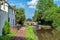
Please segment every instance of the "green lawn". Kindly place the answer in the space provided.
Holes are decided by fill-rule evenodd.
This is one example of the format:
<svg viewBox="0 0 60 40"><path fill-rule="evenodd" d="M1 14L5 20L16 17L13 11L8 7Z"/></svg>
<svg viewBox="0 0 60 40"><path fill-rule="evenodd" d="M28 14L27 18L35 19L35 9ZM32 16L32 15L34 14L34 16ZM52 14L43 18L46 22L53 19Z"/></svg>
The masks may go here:
<svg viewBox="0 0 60 40"><path fill-rule="evenodd" d="M32 26L26 26L26 30L27 28L26 33L26 37L25 35L26 39L24 40L37 40L36 36L34 35L33 28Z"/></svg>
<svg viewBox="0 0 60 40"><path fill-rule="evenodd" d="M12 38L16 33L17 32L11 32L11 33L5 36L0 37L0 40L11 40Z"/></svg>

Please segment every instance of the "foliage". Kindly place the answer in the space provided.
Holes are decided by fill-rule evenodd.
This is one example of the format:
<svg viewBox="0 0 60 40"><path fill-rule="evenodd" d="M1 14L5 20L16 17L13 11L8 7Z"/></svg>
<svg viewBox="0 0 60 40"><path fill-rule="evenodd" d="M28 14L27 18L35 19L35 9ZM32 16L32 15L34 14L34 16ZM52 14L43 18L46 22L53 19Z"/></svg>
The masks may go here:
<svg viewBox="0 0 60 40"><path fill-rule="evenodd" d="M4 26L3 29L2 34L5 35L6 35L10 33L10 27L9 22L6 21Z"/></svg>
<svg viewBox="0 0 60 40"><path fill-rule="evenodd" d="M3 0L0 0L1 1Z"/></svg>
<svg viewBox="0 0 60 40"><path fill-rule="evenodd" d="M43 11L53 6L54 6L53 1L54 0L39 0L37 5L37 9L39 9Z"/></svg>
<svg viewBox="0 0 60 40"><path fill-rule="evenodd" d="M42 24L42 20L45 20L43 22L45 21L48 22L48 21L52 21L51 25L52 24L52 26L54 26L54 27L60 27L60 7L58 7L58 6L54 4L53 0L40 0L38 1L37 6L36 8L38 9L35 11L35 14L34 17L33 17L34 21L36 21L38 22L41 21ZM57 20L58 19L58 20ZM37 20L38 20L38 21Z"/></svg>
<svg viewBox="0 0 60 40"><path fill-rule="evenodd" d="M16 9L16 23L23 25L22 24L24 23L25 19L24 9L22 8L18 9Z"/></svg>
<svg viewBox="0 0 60 40"><path fill-rule="evenodd" d="M0 40L10 40L15 36L16 32L14 31L15 32L10 32L10 34L3 36L0 37Z"/></svg>
<svg viewBox="0 0 60 40"><path fill-rule="evenodd" d="M33 20L29 18L25 21L31 21Z"/></svg>
<svg viewBox="0 0 60 40"><path fill-rule="evenodd" d="M33 29L33 27L31 26L26 26L26 30L27 28L26 33L26 37L25 35L26 39L24 40L37 40L37 39L34 34Z"/></svg>
<svg viewBox="0 0 60 40"><path fill-rule="evenodd" d="M42 15L43 16L44 15L44 11L56 5L53 5L53 0L39 0L37 4L37 10L35 12L35 16L34 14L35 18L33 18L37 21L38 19L38 21L43 19ZM36 14L37 14L37 15L36 16Z"/></svg>
<svg viewBox="0 0 60 40"><path fill-rule="evenodd" d="M53 7L45 11L43 17L45 20L46 21L53 21L52 25L56 27L60 27L60 21L59 23L60 19L60 7ZM57 21L57 19L58 19L58 20Z"/></svg>
<svg viewBox="0 0 60 40"><path fill-rule="evenodd" d="M43 11L37 10L36 9L35 14L33 17L33 21L35 21L39 22L41 20L42 12Z"/></svg>

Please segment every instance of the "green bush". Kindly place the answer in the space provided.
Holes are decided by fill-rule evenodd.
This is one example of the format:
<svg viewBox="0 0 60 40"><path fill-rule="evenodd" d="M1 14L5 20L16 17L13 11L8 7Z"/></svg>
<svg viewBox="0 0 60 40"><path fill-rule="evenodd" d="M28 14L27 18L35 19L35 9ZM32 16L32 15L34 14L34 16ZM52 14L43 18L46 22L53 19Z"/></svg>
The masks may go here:
<svg viewBox="0 0 60 40"><path fill-rule="evenodd" d="M0 40L2 40L2 37L0 35Z"/></svg>
<svg viewBox="0 0 60 40"><path fill-rule="evenodd" d="M2 34L5 35L6 35L10 33L10 27L9 22L6 21L4 26L3 29Z"/></svg>

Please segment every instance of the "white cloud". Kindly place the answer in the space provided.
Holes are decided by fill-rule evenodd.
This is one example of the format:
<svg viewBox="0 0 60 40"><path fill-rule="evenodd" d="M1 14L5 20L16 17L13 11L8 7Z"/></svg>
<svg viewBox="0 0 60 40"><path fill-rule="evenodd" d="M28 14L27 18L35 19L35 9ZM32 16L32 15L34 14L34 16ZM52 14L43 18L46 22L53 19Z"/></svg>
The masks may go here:
<svg viewBox="0 0 60 40"><path fill-rule="evenodd" d="M30 5L29 8L36 8L36 6Z"/></svg>
<svg viewBox="0 0 60 40"><path fill-rule="evenodd" d="M32 13L32 16L34 16L34 13Z"/></svg>
<svg viewBox="0 0 60 40"><path fill-rule="evenodd" d="M15 4L14 3L10 3L10 5L14 6Z"/></svg>
<svg viewBox="0 0 60 40"><path fill-rule="evenodd" d="M21 3L18 3L17 5L23 8L25 7L25 5Z"/></svg>
<svg viewBox="0 0 60 40"><path fill-rule="evenodd" d="M53 0L56 1L60 1L60 0Z"/></svg>
<svg viewBox="0 0 60 40"><path fill-rule="evenodd" d="M21 7L24 8L26 6L24 4L20 3L12 3L14 2L10 3L10 5L15 6Z"/></svg>
<svg viewBox="0 0 60 40"><path fill-rule="evenodd" d="M29 5L29 8L36 8L36 7L38 0L34 0L27 2L27 5Z"/></svg>
<svg viewBox="0 0 60 40"><path fill-rule="evenodd" d="M60 0L54 0L54 2L56 2L60 1Z"/></svg>

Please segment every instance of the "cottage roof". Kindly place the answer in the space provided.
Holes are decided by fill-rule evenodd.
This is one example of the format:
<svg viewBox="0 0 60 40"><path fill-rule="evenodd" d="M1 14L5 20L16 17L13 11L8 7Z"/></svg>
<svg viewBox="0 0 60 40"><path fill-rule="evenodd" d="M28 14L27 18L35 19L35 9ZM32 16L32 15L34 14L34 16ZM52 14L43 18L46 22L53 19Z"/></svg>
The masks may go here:
<svg viewBox="0 0 60 40"><path fill-rule="evenodd" d="M4 1L8 4L9 7L15 11L15 9L5 0L1 0Z"/></svg>

